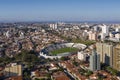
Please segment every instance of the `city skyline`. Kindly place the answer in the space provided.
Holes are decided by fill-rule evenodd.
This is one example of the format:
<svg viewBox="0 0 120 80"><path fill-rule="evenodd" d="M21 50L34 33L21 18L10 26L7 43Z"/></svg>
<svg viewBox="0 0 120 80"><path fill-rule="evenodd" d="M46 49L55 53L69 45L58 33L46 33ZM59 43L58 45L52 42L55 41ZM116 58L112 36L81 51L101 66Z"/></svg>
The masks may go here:
<svg viewBox="0 0 120 80"><path fill-rule="evenodd" d="M120 7L119 3L120 1L116 0L113 1L113 0L79 0L35 0L37 1L33 0L1 0L0 3L0 21L115 21L119 22L120 20L120 18L119 13L120 15L119 7Z"/></svg>

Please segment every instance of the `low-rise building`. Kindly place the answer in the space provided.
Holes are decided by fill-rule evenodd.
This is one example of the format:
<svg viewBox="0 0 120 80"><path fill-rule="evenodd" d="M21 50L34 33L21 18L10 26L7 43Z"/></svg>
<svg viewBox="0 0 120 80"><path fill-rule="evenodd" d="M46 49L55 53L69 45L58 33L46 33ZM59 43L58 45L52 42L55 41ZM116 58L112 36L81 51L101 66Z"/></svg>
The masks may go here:
<svg viewBox="0 0 120 80"><path fill-rule="evenodd" d="M70 80L70 79L64 72L60 71L53 73L52 77L53 79L54 80Z"/></svg>
<svg viewBox="0 0 120 80"><path fill-rule="evenodd" d="M86 61L86 53L85 55L83 51L76 53L79 55L77 55L79 60L84 61Z"/></svg>
<svg viewBox="0 0 120 80"><path fill-rule="evenodd" d="M6 77L17 76L21 76L22 74L22 65L20 65L16 63L12 63L8 65L7 65L4 70L4 73Z"/></svg>

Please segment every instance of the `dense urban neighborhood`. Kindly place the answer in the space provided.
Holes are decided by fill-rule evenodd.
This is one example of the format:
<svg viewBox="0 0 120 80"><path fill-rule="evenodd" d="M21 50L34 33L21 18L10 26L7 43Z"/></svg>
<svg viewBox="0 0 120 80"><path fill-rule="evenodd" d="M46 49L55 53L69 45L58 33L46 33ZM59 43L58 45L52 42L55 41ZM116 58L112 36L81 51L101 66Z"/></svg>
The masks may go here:
<svg viewBox="0 0 120 80"><path fill-rule="evenodd" d="M21 22L17 23L0 23L0 80L120 80L120 47L120 26L119 24L115 24L85 23L81 23L59 22L27 22Z"/></svg>

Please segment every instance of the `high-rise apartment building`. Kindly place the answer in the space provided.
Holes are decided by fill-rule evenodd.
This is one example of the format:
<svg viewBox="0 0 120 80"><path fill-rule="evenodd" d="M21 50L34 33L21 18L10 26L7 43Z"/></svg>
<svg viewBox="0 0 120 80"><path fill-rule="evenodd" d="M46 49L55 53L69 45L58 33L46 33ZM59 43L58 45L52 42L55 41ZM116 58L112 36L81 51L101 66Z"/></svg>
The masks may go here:
<svg viewBox="0 0 120 80"><path fill-rule="evenodd" d="M57 24L50 24L50 28L53 29L57 29Z"/></svg>
<svg viewBox="0 0 120 80"><path fill-rule="evenodd" d="M104 24L100 25L99 27L103 28L102 29L100 36L101 34L101 39L103 42L106 37L107 35L108 37L109 31L109 27Z"/></svg>
<svg viewBox="0 0 120 80"><path fill-rule="evenodd" d="M101 62L111 66L113 65L113 45L112 44L102 43L96 43L96 50L99 55L100 53L100 60Z"/></svg>
<svg viewBox="0 0 120 80"><path fill-rule="evenodd" d="M100 63L100 54L97 54L96 51L93 51L92 55L90 55L90 70L94 71L99 70L100 70L100 66L101 68Z"/></svg>
<svg viewBox="0 0 120 80"><path fill-rule="evenodd" d="M89 32L89 40L96 40L97 38L97 34L94 32Z"/></svg>
<svg viewBox="0 0 120 80"><path fill-rule="evenodd" d="M113 62L113 68L119 71L120 71L120 44L119 44L114 47Z"/></svg>
<svg viewBox="0 0 120 80"><path fill-rule="evenodd" d="M100 26L102 29L102 33L104 33L108 34L109 32L109 27L104 24Z"/></svg>

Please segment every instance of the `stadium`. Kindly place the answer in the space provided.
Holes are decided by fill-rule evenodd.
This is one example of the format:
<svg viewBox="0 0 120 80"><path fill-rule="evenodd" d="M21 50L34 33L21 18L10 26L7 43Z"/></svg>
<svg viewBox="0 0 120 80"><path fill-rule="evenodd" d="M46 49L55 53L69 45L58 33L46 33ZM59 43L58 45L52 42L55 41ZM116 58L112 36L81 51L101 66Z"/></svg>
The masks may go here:
<svg viewBox="0 0 120 80"><path fill-rule="evenodd" d="M46 47L40 51L39 55L45 58L51 58L49 59L60 58L66 56L68 56L74 54L75 51L76 53L79 49L79 51L85 49L87 46L83 44L79 43L56 43L58 44L53 44Z"/></svg>

